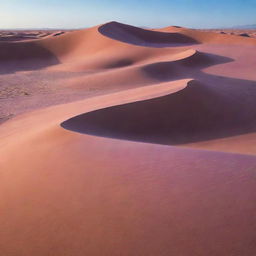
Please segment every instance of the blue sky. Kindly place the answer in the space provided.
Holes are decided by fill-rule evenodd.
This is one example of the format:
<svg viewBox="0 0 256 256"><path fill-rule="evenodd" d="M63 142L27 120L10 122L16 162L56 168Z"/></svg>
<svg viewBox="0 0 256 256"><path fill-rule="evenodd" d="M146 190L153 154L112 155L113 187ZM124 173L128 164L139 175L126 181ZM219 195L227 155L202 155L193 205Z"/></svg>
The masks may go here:
<svg viewBox="0 0 256 256"><path fill-rule="evenodd" d="M236 25L241 25L256 24L256 0L173 0L91 0L93 1L80 0L0 0L0 28L80 28L92 26L114 20L117 21L139 26L159 27L171 25L176 25L190 27L206 28L221 27L228 27Z"/></svg>

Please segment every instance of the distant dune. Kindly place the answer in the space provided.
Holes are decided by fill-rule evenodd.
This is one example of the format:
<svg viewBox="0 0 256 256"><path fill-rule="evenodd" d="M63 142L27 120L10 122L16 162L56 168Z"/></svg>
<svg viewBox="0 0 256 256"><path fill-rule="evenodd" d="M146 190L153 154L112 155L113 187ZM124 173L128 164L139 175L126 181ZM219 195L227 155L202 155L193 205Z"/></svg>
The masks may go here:
<svg viewBox="0 0 256 256"><path fill-rule="evenodd" d="M157 29L145 29L115 22L77 31L25 32L0 32L0 114L3 123L0 127L0 152L1 186L0 247L1 255L7 256L84 255L97 255L126 256L134 255L247 256L256 254L255 236L256 220L256 145L256 40L251 36L240 36L228 31L205 31L173 26Z"/></svg>

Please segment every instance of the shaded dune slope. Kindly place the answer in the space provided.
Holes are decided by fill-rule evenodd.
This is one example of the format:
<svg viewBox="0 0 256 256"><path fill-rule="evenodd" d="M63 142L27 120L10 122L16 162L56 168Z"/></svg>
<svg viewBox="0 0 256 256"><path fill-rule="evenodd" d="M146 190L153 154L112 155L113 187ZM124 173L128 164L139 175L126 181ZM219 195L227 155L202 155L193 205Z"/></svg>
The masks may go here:
<svg viewBox="0 0 256 256"><path fill-rule="evenodd" d="M205 68L216 65L231 62L234 60L230 58L198 51L191 49L185 49L181 48L178 53L172 52L174 53L169 52L165 55L152 56L148 59L133 59L134 63L131 65L125 66L121 68L109 68L109 64L117 64L117 62L111 62L114 60L110 58L104 62L94 62L95 68L103 68L98 72L93 72L90 74L85 75L78 78L71 79L67 81L67 86L79 89L85 88L85 84L89 84L93 88L109 88L116 89L121 88L126 89L154 84L157 82L161 82L174 81L178 79L182 79L191 78L199 80L209 77L201 71ZM77 64L72 68L78 69L82 63ZM83 65L88 65L88 61L86 64Z"/></svg>
<svg viewBox="0 0 256 256"><path fill-rule="evenodd" d="M123 42L115 40L101 34L98 30L105 25L87 29L66 33L57 37L52 36L42 39L24 42L0 42L0 66L2 72L15 72L21 70L32 70L60 64L67 64L67 70L72 65L78 67L73 71L80 70L85 71L88 69L99 69L105 66L109 68L113 68L131 65L142 60L167 54L171 55L185 50L172 48L162 50L151 47L146 48L133 46L132 44L124 44ZM156 35L153 37L161 41L161 32L151 32Z"/></svg>
<svg viewBox="0 0 256 256"><path fill-rule="evenodd" d="M212 66L220 64L228 63L233 61L233 59L227 57L196 51L194 53L179 60L173 61L163 61L150 63L143 66L141 68L148 76L153 77L161 81L164 80L172 80L191 77L195 79L201 79L204 77L212 77L202 72L202 69Z"/></svg>
<svg viewBox="0 0 256 256"><path fill-rule="evenodd" d="M189 45L207 42L210 43L235 43L252 44L256 45L256 40L248 38L238 37L213 33L201 32L189 29L173 27L167 29L163 29L164 32L152 30L147 30L115 22L111 22L106 24L87 29L67 33L57 36L50 36L46 38L24 42L0 42L0 65L1 73L6 73L15 72L21 70L31 70L40 69L53 66L58 68L63 65L63 69L70 71L78 71L99 70L107 68L118 68L132 65L143 61L154 62L154 59L164 55L167 60L177 53L187 51ZM185 47L175 48L175 43Z"/></svg>
<svg viewBox="0 0 256 256"><path fill-rule="evenodd" d="M60 63L57 57L50 51L47 48L40 45L37 42L33 41L31 42L0 42L0 73L7 73L24 70L32 70L41 69L52 65L56 65Z"/></svg>
<svg viewBox="0 0 256 256"><path fill-rule="evenodd" d="M179 79L192 78L197 80L190 82L188 88L174 94L160 98L102 109L72 118L62 123L62 127L78 132L115 138L165 144L182 144L237 135L255 131L255 120L256 111L249 111L256 108L254 100L256 95L255 82L251 81L228 78L210 75L202 72L202 69L210 66L234 61L230 58L196 51L192 51L177 60L157 62L136 66L137 71L154 81L165 82ZM123 69L124 75L129 74L127 69ZM93 76L96 80L98 76ZM127 76L123 79L127 81Z"/></svg>
<svg viewBox="0 0 256 256"><path fill-rule="evenodd" d="M172 33L155 31L149 30L144 29L116 22L110 22L99 27L99 32L104 35L110 38L123 42L136 45L145 46L151 46L160 47L173 46L176 44L193 44L198 43L198 41L188 36L179 33L173 32Z"/></svg>
<svg viewBox="0 0 256 256"><path fill-rule="evenodd" d="M231 79L230 81L226 80L221 92L215 87L200 83L196 81L189 82L188 87L174 94L154 99L101 109L88 113L74 117L62 123L62 127L78 132L115 138L141 141L154 143L167 144L181 144L226 137L247 133L256 131L256 105L255 101L256 93L256 83L253 84L249 81L235 81Z"/></svg>
<svg viewBox="0 0 256 256"><path fill-rule="evenodd" d="M148 49L144 48L140 49L136 47L135 49L133 48L129 49L120 47L115 50L104 50L98 53L90 55L87 55L87 58L80 59L70 63L70 62L62 64L57 68L64 70L81 71L79 72L88 71L92 73L96 73L101 72L107 70L112 70L117 71L115 69L127 67L130 68L136 68L141 67L147 64L163 61L167 59L171 62L178 61L191 56L197 52L193 49L184 48L176 49L170 49L167 51L155 51L155 49Z"/></svg>

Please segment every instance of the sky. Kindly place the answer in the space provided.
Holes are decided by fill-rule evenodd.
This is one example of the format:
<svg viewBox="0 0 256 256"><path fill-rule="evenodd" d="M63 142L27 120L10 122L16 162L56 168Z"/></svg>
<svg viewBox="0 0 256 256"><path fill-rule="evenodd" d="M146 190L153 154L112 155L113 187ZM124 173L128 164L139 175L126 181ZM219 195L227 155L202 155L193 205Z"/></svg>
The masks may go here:
<svg viewBox="0 0 256 256"><path fill-rule="evenodd" d="M147 27L162 27L171 25L175 25L196 28L216 28L231 27L239 25L245 25L256 24L256 0L90 0L92 1L84 0L0 0L0 29L29 28L82 28L89 27L111 21L116 21L133 25Z"/></svg>

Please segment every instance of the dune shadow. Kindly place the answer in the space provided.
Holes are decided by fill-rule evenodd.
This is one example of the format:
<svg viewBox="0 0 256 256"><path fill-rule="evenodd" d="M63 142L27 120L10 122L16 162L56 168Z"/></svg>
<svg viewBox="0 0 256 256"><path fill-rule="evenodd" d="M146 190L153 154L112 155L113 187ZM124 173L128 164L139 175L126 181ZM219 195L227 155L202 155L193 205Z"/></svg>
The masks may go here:
<svg viewBox="0 0 256 256"><path fill-rule="evenodd" d="M0 42L0 74L4 74L13 73L17 71L37 70L48 66L55 65L60 63L57 57L51 52L47 49L40 45L36 42Z"/></svg>
<svg viewBox="0 0 256 256"><path fill-rule="evenodd" d="M101 34L112 39L131 44L141 46L155 47L157 48L174 46L185 45L189 45L198 44L199 42L192 38L183 34L175 32L163 32L148 30L116 22L110 22L99 27L98 30Z"/></svg>
<svg viewBox="0 0 256 256"><path fill-rule="evenodd" d="M197 52L193 55L180 60L167 62L169 61L151 63L142 67L142 72L151 77L160 81L169 81L175 79L193 78L197 79L198 76L206 76L199 70L215 65L228 63L234 61L234 59L218 55L201 52Z"/></svg>
<svg viewBox="0 0 256 256"><path fill-rule="evenodd" d="M63 128L81 133L105 137L161 144L176 145L232 136L248 133L256 131L256 82L252 81L236 79L207 75L211 83L209 84L204 84L197 81L191 81L186 88L176 93L161 97L143 101L130 103L101 109L77 116L65 121L61 125Z"/></svg>
<svg viewBox="0 0 256 256"><path fill-rule="evenodd" d="M116 61L114 60L110 63L109 64L104 66L104 68L108 68L109 69L114 68L118 68L130 66L134 64L134 61L133 60L128 58L123 58L125 59L116 60Z"/></svg>

